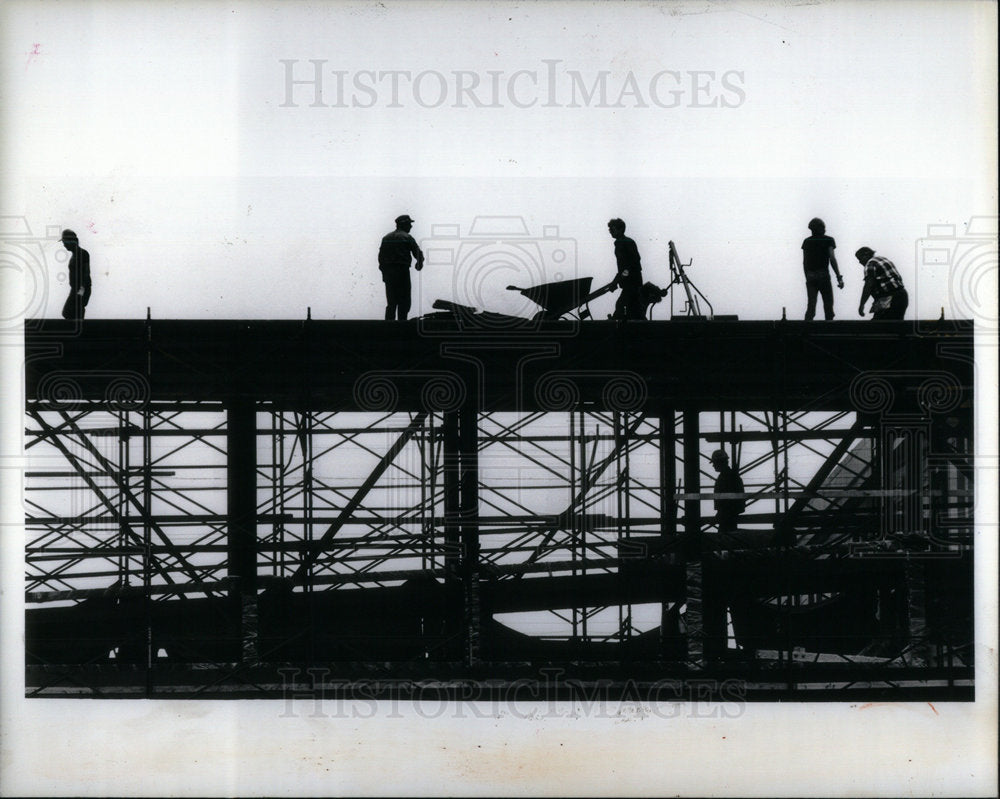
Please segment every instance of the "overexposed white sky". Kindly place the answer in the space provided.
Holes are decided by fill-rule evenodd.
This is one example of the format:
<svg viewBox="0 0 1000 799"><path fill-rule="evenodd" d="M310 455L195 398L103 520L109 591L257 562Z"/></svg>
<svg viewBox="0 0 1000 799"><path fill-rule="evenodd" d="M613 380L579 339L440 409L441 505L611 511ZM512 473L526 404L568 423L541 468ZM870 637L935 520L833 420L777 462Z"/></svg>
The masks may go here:
<svg viewBox="0 0 1000 799"><path fill-rule="evenodd" d="M898 264L920 316L969 316L965 306L951 307L947 268L917 270L918 244L930 224L953 224L960 239L971 216L996 215L994 85L989 3L942 2L730 3L281 3L51 3L11 3L4 16L4 214L23 215L37 237L49 226L73 227L91 253L95 285L89 318L171 317L301 318L310 305L316 318L379 318L385 303L375 259L379 241L399 212L417 218L413 234L428 247L442 224L463 240L476 216L521 216L532 239L550 233L569 243L570 262L553 264L543 244L533 265L545 280L588 274L601 286L615 269L606 219L621 216L639 245L647 280L667 284L667 240L674 240L691 276L719 312L750 319L799 318L805 308L800 248L810 217L823 216L836 241L848 288L837 294L838 316L855 319L861 274L852 252L866 243ZM529 269L476 266L463 251L449 264L426 269L417 282L414 313L427 312L437 297L513 314L532 311L503 288L537 282ZM30 315L57 316L67 289L57 241L47 247L48 296L25 306ZM312 86L286 81L315 79L314 61L321 61L322 107ZM593 308L599 317L615 302L608 296ZM603 79L608 93L585 96Z"/></svg>

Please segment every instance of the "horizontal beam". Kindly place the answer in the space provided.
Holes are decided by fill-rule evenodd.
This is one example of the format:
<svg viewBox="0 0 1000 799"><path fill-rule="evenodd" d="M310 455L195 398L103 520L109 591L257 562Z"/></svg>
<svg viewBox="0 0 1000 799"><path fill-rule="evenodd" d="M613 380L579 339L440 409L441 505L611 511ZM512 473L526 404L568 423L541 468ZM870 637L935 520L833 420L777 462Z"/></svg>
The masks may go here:
<svg viewBox="0 0 1000 799"><path fill-rule="evenodd" d="M872 435L872 431L862 432L852 428L846 429L802 429L786 430L776 429L772 431L732 431L703 433L702 438L708 442L724 442L779 441L835 440L860 438Z"/></svg>
<svg viewBox="0 0 1000 799"><path fill-rule="evenodd" d="M28 358L25 366L27 402L72 403L74 399L103 402L128 410L149 401L219 401L241 397L270 402L276 408L320 410L392 410L453 409L464 397L479 396L483 411L564 410L577 404L657 413L660 407L695 407L702 410L753 408L850 411L857 400L850 390L856 376L881 374L915 382L946 373L971 400L972 362L946 353L939 344L972 352L972 322L767 322L749 321L530 323L512 329L471 329L458 323L413 321L406 329L413 335L400 335L399 325L376 321L162 320L88 320L81 332L57 320L45 320L24 333L26 353L58 342L61 355ZM130 390L116 402L123 380ZM539 348L558 354L538 358Z"/></svg>

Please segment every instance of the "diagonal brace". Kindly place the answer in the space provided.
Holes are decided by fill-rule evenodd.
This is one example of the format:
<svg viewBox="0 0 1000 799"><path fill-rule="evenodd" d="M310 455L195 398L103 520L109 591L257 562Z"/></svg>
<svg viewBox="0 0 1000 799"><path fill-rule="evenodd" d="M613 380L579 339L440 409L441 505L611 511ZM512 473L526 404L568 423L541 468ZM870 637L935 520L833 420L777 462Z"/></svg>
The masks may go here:
<svg viewBox="0 0 1000 799"><path fill-rule="evenodd" d="M317 560L320 553L333 539L358 508L372 488L390 466L398 454L423 426L428 412L422 411L417 413L399 437L382 458L321 537L304 555L302 562L292 577L293 583L301 583Z"/></svg>

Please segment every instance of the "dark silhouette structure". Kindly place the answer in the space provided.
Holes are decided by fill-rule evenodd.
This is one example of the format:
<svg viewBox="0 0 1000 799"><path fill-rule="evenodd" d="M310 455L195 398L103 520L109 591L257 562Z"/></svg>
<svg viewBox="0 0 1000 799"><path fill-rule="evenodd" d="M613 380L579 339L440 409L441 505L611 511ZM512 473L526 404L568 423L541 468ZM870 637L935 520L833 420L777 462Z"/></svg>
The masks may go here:
<svg viewBox="0 0 1000 799"><path fill-rule="evenodd" d="M91 281L89 252L80 247L77 233L67 228L61 235L61 241L66 250L72 254L68 266L70 286L70 293L65 302L62 311L63 318L69 320L83 320L85 313L85 309L90 299L92 286Z"/></svg>
<svg viewBox="0 0 1000 799"><path fill-rule="evenodd" d="M776 699L953 701L975 699L974 562L973 330L971 321L844 322L685 320L622 324L612 321L529 320L504 328L459 317L425 320L421 335L404 336L381 320L90 320L81 332L51 320L25 331L25 662L25 692L32 697L265 697L444 698L489 701L626 697L631 701ZM751 493L735 534L717 534L709 459L724 448ZM770 543L780 529L789 546Z"/></svg>
<svg viewBox="0 0 1000 799"><path fill-rule="evenodd" d="M610 220L608 224L609 232L615 241L614 248L617 265L617 274L615 281L621 290L616 306L613 318L620 320L631 319L643 319L645 306L641 296L642 280L641 262L637 246L633 239L625 235L626 225L623 220L616 218Z"/></svg>
<svg viewBox="0 0 1000 799"><path fill-rule="evenodd" d="M720 449L713 452L711 456L712 465L718 473L714 488L715 494L728 493L744 493L744 484L737 471L730 466L728 456L725 451ZM738 518L745 509L745 499L737 498L720 499L716 498L714 502L717 518L719 533L736 532Z"/></svg>
<svg viewBox="0 0 1000 799"><path fill-rule="evenodd" d="M834 251L836 246L834 238L827 236L824 220L818 218L814 218L807 224L812 234L802 242L803 260L803 268L805 275L807 294L807 307L805 319L810 321L815 317L817 294L822 297L825 320L834 320L834 304L829 269L831 265L837 278L838 288L843 289L844 285L842 276L839 270Z"/></svg>
<svg viewBox="0 0 1000 799"><path fill-rule="evenodd" d="M872 307L873 320L902 320L908 305L908 295L901 278L895 266L889 259L875 255L875 251L868 246L857 249L855 256L864 268L865 282L858 310L860 315L864 317L866 301L871 297L874 301Z"/></svg>
<svg viewBox="0 0 1000 799"><path fill-rule="evenodd" d="M378 255L379 267L385 287L387 305L385 313L385 320L406 320L411 306L411 285L409 269L411 256L415 259L415 267L418 272L423 268L424 255L410 233L414 221L409 215L401 215L395 219L396 229L383 237Z"/></svg>

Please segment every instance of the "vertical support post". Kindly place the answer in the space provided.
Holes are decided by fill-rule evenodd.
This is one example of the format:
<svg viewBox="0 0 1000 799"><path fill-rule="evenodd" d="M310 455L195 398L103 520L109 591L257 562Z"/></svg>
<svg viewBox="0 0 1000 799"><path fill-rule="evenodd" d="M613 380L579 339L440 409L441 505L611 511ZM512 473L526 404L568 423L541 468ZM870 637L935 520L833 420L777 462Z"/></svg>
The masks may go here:
<svg viewBox="0 0 1000 799"><path fill-rule="evenodd" d="M927 634L925 561L921 559L908 559L905 566L905 577L907 597L907 612L909 643L907 659L909 665L920 667L927 666L930 659L931 649L929 645Z"/></svg>
<svg viewBox="0 0 1000 799"><path fill-rule="evenodd" d="M883 514L882 536L902 535L906 541L916 537L924 539L929 535L928 520L924 515L925 488L929 470L928 455L930 432L930 422L915 421L911 424L881 425L882 439L882 488L898 492L887 504L887 512ZM925 576L923 561L908 559L905 568L909 636L908 659L910 664L918 667L927 665L930 652L927 639Z"/></svg>
<svg viewBox="0 0 1000 799"><path fill-rule="evenodd" d="M302 491L303 512L304 518L303 536L308 548L313 545L315 532L314 519L313 445L313 412L305 407L296 415L297 431L303 464ZM309 559L306 571L304 589L307 599L307 615L306 622L309 630L307 641L310 660L315 661L317 654L317 628L318 616L313 577L315 559Z"/></svg>
<svg viewBox="0 0 1000 799"><path fill-rule="evenodd" d="M435 455L437 451L436 412L427 414L426 430L416 437L419 455L420 483L419 518L419 537L420 567L426 574L432 573L437 565L434 542L435 525L437 465ZM432 656L433 644L430 637L440 635L439 619L429 609L433 595L426 586L421 589L419 598L420 612L420 658L427 659Z"/></svg>
<svg viewBox="0 0 1000 799"><path fill-rule="evenodd" d="M131 490L131 481L129 452L130 448L129 412L120 408L117 412L118 432L118 469L117 480L120 485L128 486ZM118 555L118 581L124 587L129 586L131 581L131 570L130 555ZM118 498L118 515L123 518L128 515L128 501L126 492L121 491ZM126 547L128 542L127 529L126 525L120 525L116 542L117 546L121 548Z"/></svg>
<svg viewBox="0 0 1000 799"><path fill-rule="evenodd" d="M152 515L152 440L151 433L152 427L151 410L147 407L142 410L143 429L142 440L142 490L143 538L142 576L143 584L143 613L147 642L146 697L151 697L153 693L152 661L156 654L153 650L154 645L151 590L152 554L152 526L150 522Z"/></svg>
<svg viewBox="0 0 1000 799"><path fill-rule="evenodd" d="M474 666L480 658L480 638L482 623L481 614L479 552L478 434L478 396L474 392L460 410L459 439L461 470L460 484L461 536L463 559L464 608L466 633L464 659L467 666Z"/></svg>
<svg viewBox="0 0 1000 799"><path fill-rule="evenodd" d="M905 425L895 425L881 424L880 428L881 436L881 488L894 491L894 495L883 503L881 539L896 534L925 536L928 532L927 521L924 517L925 480L929 467L927 454L929 434L928 426L923 424Z"/></svg>
<svg viewBox="0 0 1000 799"><path fill-rule="evenodd" d="M661 408L658 431L660 511L660 545L665 554L670 544L676 537L677 502L675 497L676 473L674 407ZM664 599L661 603L660 654L663 659L671 659L671 645L676 629L676 621L675 614L670 614L670 604ZM677 564L679 556L675 550L665 557L665 561L673 565Z"/></svg>
<svg viewBox="0 0 1000 799"><path fill-rule="evenodd" d="M684 491L687 496L684 505L684 547L686 566L686 584L685 588L687 609L685 614L688 660L698 668L704 668L703 569L701 546L701 519L700 500L696 496L700 491L700 437L699 414L696 408L689 407L683 411Z"/></svg>
<svg viewBox="0 0 1000 799"><path fill-rule="evenodd" d="M627 513L626 504L624 500L627 486L623 481L623 447L626 446L624 441L622 415L620 411L614 410L612 414L612 427L615 464L615 511L617 548L619 552L623 551L623 540L627 537L625 520ZM619 601L617 606L618 612L617 640L620 653L624 648L622 605Z"/></svg>
<svg viewBox="0 0 1000 799"><path fill-rule="evenodd" d="M239 609L239 623L240 659L245 664L259 662L257 611L256 482L256 413L253 399L239 397L227 406L227 466L228 488L227 492L228 534L228 574L233 582L232 596Z"/></svg>
<svg viewBox="0 0 1000 799"><path fill-rule="evenodd" d="M698 410L688 407L684 412L683 421L684 471L684 491L688 497L685 501L684 526L685 535L692 539L693 551L700 551L701 515L701 501L693 496L700 493L700 427Z"/></svg>
<svg viewBox="0 0 1000 799"><path fill-rule="evenodd" d="M577 475L580 475L580 483L585 482L586 477L583 471L586 462L585 453L585 446L583 442L583 425L582 410L580 414L580 434L578 443L576 421L577 411L571 408L568 415L569 425L569 438L568 442L569 456L569 477L570 517L567 522L571 525L572 543L570 554L573 565L571 573L574 580L579 574L575 563L580 557L579 543L580 527L579 515L572 499L578 495L578 484ZM571 610L571 638L575 646L579 633L579 610L575 605ZM579 466L577 462L577 455L579 451Z"/></svg>
<svg viewBox="0 0 1000 799"><path fill-rule="evenodd" d="M143 540L142 572L143 588L143 615L147 641L147 662L145 692L147 699L153 696L153 687L152 662L157 653L153 650L155 638L153 634L153 606L151 594L152 578L152 527L151 523L152 513L152 411L147 403L142 409L142 488ZM152 382L152 335L150 310L147 306L147 315L144 327L145 375L148 381Z"/></svg>
<svg viewBox="0 0 1000 799"><path fill-rule="evenodd" d="M930 426L930 439L928 443L928 473L925 477L927 493L927 534L932 551L942 545L946 546L951 531L947 529L948 510L946 498L949 493L949 482L948 477L950 469L945 453L950 449L957 451L953 440L950 445L942 430L943 425L939 422Z"/></svg>
<svg viewBox="0 0 1000 799"><path fill-rule="evenodd" d="M575 522L574 529L574 549L580 562L580 576L585 578L587 572L586 561L588 557L587 545L586 494L582 489L586 486L588 490L593 487L591 481L597 479L596 475L592 477L589 473L587 453L587 413L581 405L579 412L580 442L579 456L581 493L579 503L574 509ZM592 610L589 606L577 608L573 633L574 643L589 643L589 617ZM595 448L600 446L600 429L599 420L596 416L592 419Z"/></svg>
<svg viewBox="0 0 1000 799"><path fill-rule="evenodd" d="M284 469L285 462L284 445L284 423L285 411L272 409L271 414L271 484L273 488L273 511L275 519L272 525L272 534L276 549L272 562L271 576L283 576L287 554L284 549L286 534L284 522L285 502Z"/></svg>
<svg viewBox="0 0 1000 799"><path fill-rule="evenodd" d="M461 568L462 564L460 531L461 509L461 466L459 432L459 413L454 411L444 413L442 426L443 462L442 474L444 507L445 579L445 629L448 643L444 655L446 659L454 661L462 659L462 643L464 639L463 618L463 596Z"/></svg>
<svg viewBox="0 0 1000 799"><path fill-rule="evenodd" d="M774 449L775 509L775 518L782 518L782 514L787 513L787 490L788 486L787 473L787 411L776 407L774 411L774 431L772 439ZM782 609L782 626L784 630L784 641L786 662L787 688L790 695L795 689L793 665L794 661L794 644L791 637L791 615L794 607L798 606L799 596L786 589L780 601ZM782 569L784 573L786 587L790 581L789 566L787 561L784 557ZM782 448L786 454L785 469L781 469L780 460Z"/></svg>
<svg viewBox="0 0 1000 799"><path fill-rule="evenodd" d="M789 463L789 442L788 438L789 420L789 411L782 409L781 414L781 448L782 462L778 474L780 481L775 488L776 493L780 495L777 519L787 516L790 504L789 496L790 486Z"/></svg>
<svg viewBox="0 0 1000 799"><path fill-rule="evenodd" d="M619 552L631 536L631 510L629 481L630 477L630 465L628 431L628 413L615 410L613 414L614 434L616 453L616 476L617 534ZM618 603L618 634L620 648L623 652L631 636L632 617L632 604Z"/></svg>
<svg viewBox="0 0 1000 799"><path fill-rule="evenodd" d="M435 470L433 460L435 448L435 413L429 413L427 419L427 433L417 438L420 462L420 547L421 569L427 571L434 570L434 554L429 542L432 537L434 508L432 503L435 495Z"/></svg>
<svg viewBox="0 0 1000 799"><path fill-rule="evenodd" d="M871 474L870 485L876 489L884 489L884 474L882 466L883 438L881 420L873 422L870 441L871 445ZM881 494L874 501L876 519L871 524L876 525L877 529L856 529L852 536L852 542L857 546L861 546L866 542L879 536L884 526L885 510L888 498ZM863 418L860 413L857 418Z"/></svg>
<svg viewBox="0 0 1000 799"><path fill-rule="evenodd" d="M573 559L580 562L580 568L573 571L573 577L587 574L584 562L587 558L585 526L586 522L586 496L591 487L592 478L589 473L587 451L587 415L581 405L576 411L578 421L577 430L577 466L579 478L578 484L574 489L571 511L573 515ZM575 602L572 617L572 639L575 646L588 635L588 607L580 607ZM595 442L599 442L599 427L595 419L593 423L593 434Z"/></svg>
<svg viewBox="0 0 1000 799"><path fill-rule="evenodd" d="M117 451L116 482L128 490L120 490L116 501L118 518L122 520L119 524L116 539L116 546L123 549L128 545L131 531L128 524L124 521L129 511L128 493L131 489L129 459L130 440L128 411L119 408L113 411L117 417ZM130 620L124 625L116 656L119 662L135 663L148 674L151 663L150 656L150 630L145 613L140 620L128 613L122 616ZM131 556L127 555L118 555L117 562L118 577L117 584L123 588L129 587L131 580ZM121 600L123 611L129 600Z"/></svg>

